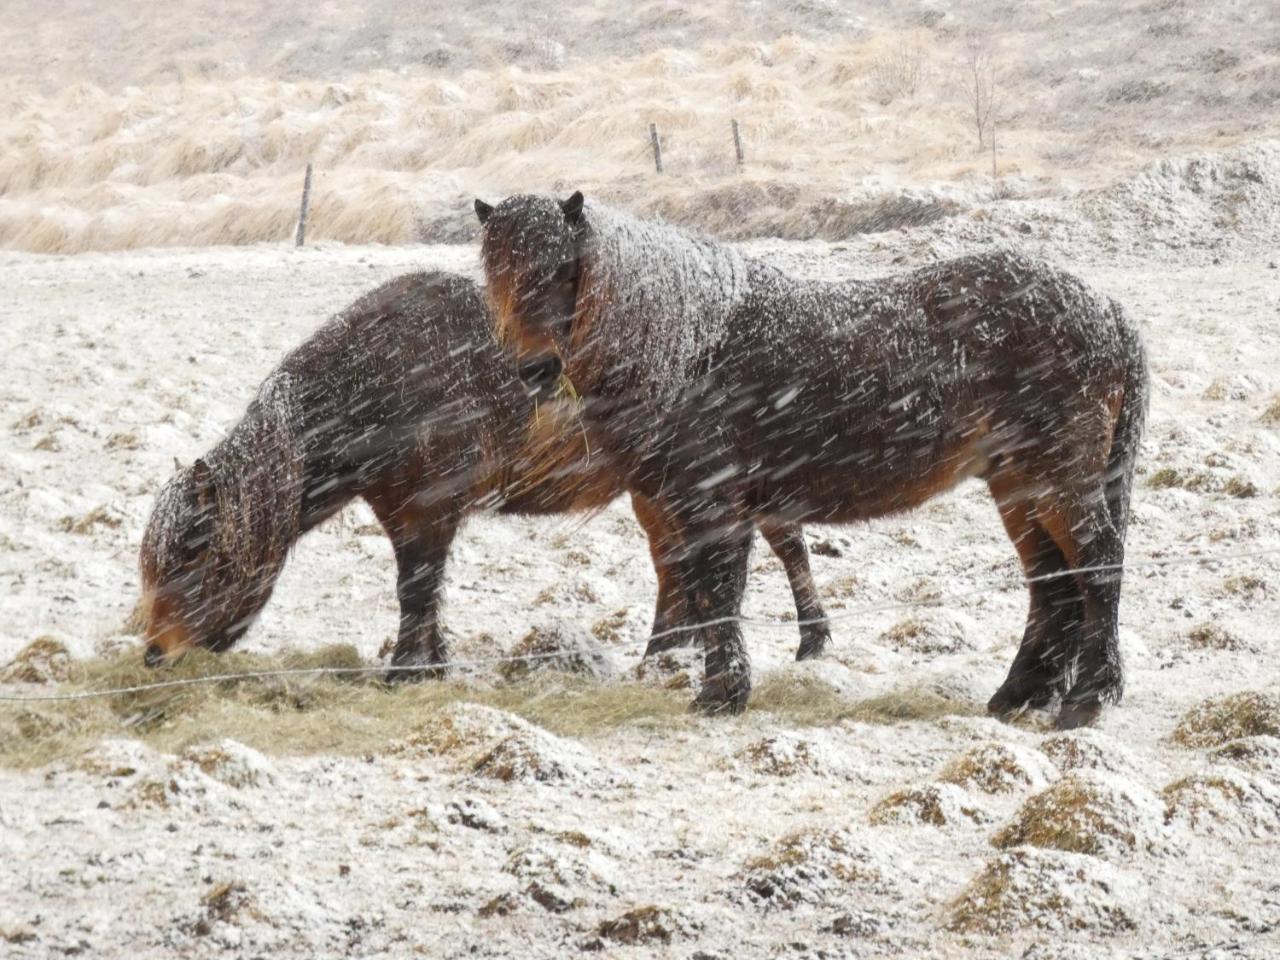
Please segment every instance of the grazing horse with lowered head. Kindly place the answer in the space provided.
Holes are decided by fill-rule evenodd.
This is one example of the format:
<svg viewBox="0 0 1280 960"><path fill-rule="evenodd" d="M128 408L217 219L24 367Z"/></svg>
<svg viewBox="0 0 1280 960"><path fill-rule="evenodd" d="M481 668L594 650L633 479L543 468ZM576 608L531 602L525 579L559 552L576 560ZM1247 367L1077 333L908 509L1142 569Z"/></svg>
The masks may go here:
<svg viewBox="0 0 1280 960"><path fill-rule="evenodd" d="M401 625L392 657L393 680L439 674L448 659L438 617L443 576L449 548L466 515L487 507L508 514L540 515L602 508L624 491L606 458L589 451L577 424L565 428L547 413L534 418L534 401L493 337L493 323L479 288L470 280L444 273L417 273L398 278L365 295L289 354L263 382L244 416L215 448L170 480L159 494L143 538L140 554L147 663L157 665L196 645L219 651L236 644L265 605L296 540L359 496L368 502L395 548ZM635 514L649 538L658 576L658 600L649 652L691 640L693 633L676 629L690 617L664 543L670 535L663 515L649 500L634 496ZM764 520L759 527L788 570L802 626L800 658L819 654L830 635L812 578L801 529Z"/></svg>
<svg viewBox="0 0 1280 960"><path fill-rule="evenodd" d="M494 207L478 200L483 262L499 336L516 355L521 378L539 390L566 374L584 400L582 415L591 438L638 493L668 517L681 575L702 629L706 675L696 703L709 710L742 710L750 694L750 668L738 621L751 540L749 516L785 523L847 523L907 510L973 476L985 480L1029 580L1029 613L1019 652L988 708L999 716L1062 699L1057 724L1066 729L1090 722L1124 691L1117 632L1125 531L1133 476L1149 392L1145 352L1136 326L1121 307L1065 272L1017 254L989 253L947 261L891 278L830 283L800 279L724 245L588 203L577 192L566 200L520 194Z"/></svg>

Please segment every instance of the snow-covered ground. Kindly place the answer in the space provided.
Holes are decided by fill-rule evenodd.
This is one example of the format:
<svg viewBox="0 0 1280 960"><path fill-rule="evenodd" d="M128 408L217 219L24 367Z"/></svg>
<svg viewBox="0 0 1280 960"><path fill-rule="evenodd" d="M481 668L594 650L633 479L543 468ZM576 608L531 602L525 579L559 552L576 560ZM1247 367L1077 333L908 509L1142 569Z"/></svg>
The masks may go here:
<svg viewBox="0 0 1280 960"><path fill-rule="evenodd" d="M1032 249L1044 249L1133 310L1148 336L1155 386L1129 541L1131 559L1221 556L1220 563L1135 567L1126 579L1121 628L1129 675L1127 699L1093 730L1058 736L1036 716L1010 726L980 715L1011 659L1026 607L1013 554L983 487L971 483L915 513L854 528L810 530L815 572L834 623L835 647L825 661L794 665L793 603L781 567L763 548L756 553L746 606L746 634L757 674L851 702L931 691L956 706L935 719L796 726L760 708L739 719L644 721L565 739L492 708L463 704L421 719L422 736L357 758L255 751L215 739L172 756L124 739L34 770L0 770L0 954L115 956L433 956L555 957L592 949L608 956L1123 957L1280 955L1280 647L1280 491L1280 275L1272 249L1197 232L1186 249L1112 248L1018 207L982 220L833 244L760 242L753 249L814 275L873 275L1001 237L1003 223ZM199 455L239 416L259 379L326 316L381 280L423 266L477 273L474 247L254 247L0 258L0 665L43 634L84 658L138 642L121 629L136 599L135 551L154 494L174 467ZM534 627L595 627L625 683L646 636L655 586L641 533L622 501L593 519L474 519L453 551L446 619L458 658L499 656ZM246 647L265 651L349 642L371 661L397 626L391 551L360 506L304 540ZM1252 691L1218 715L1185 717L1202 701ZM882 609L937 594L962 595L938 608ZM9 684L4 693L47 693L46 686ZM10 723L21 708L0 702L0 720Z"/></svg>

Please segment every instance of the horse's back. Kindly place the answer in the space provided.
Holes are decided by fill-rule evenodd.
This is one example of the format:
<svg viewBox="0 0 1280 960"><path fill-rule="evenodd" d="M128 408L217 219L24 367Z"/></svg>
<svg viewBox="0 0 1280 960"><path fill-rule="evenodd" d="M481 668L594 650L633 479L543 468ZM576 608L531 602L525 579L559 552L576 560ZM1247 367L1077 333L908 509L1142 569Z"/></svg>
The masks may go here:
<svg viewBox="0 0 1280 960"><path fill-rule="evenodd" d="M468 410L485 406L509 384L509 369L493 336L488 308L478 285L466 278L442 272L420 272L397 277L364 295L322 325L309 339L291 352L277 369L306 397L311 408L331 408L331 415L378 422L408 422L439 413L442 407L463 404Z"/></svg>

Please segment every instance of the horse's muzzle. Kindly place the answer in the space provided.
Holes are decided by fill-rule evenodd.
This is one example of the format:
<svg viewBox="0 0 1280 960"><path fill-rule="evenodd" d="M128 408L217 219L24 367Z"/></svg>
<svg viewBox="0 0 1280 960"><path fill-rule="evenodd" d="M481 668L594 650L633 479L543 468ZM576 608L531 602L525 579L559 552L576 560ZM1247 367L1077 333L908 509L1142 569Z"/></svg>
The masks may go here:
<svg viewBox="0 0 1280 960"><path fill-rule="evenodd" d="M539 359L521 363L516 370L519 379L532 396L541 399L549 398L554 392L563 372L563 364L559 357L551 355Z"/></svg>

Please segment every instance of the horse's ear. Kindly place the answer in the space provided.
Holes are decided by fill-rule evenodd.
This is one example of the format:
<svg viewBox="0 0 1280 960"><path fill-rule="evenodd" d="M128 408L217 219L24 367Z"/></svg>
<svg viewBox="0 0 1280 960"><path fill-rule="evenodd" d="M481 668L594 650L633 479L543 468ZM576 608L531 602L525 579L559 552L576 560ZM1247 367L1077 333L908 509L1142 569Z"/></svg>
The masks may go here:
<svg viewBox="0 0 1280 960"><path fill-rule="evenodd" d="M583 210L584 202L584 197L581 191L575 191L569 198L560 202L563 211L566 219L570 224L576 224L580 222Z"/></svg>
<svg viewBox="0 0 1280 960"><path fill-rule="evenodd" d="M486 222L493 211L493 206L476 197L474 204L475 212L479 221L482 225Z"/></svg>

